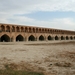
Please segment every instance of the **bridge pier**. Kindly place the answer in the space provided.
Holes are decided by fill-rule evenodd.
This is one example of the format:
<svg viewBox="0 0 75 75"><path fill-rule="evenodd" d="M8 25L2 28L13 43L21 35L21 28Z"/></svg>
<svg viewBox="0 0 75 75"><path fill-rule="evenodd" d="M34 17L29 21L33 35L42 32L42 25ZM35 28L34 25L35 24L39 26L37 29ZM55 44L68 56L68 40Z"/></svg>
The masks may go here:
<svg viewBox="0 0 75 75"><path fill-rule="evenodd" d="M26 41L26 38L24 38L24 41Z"/></svg>
<svg viewBox="0 0 75 75"><path fill-rule="evenodd" d="M36 41L39 41L39 39L40 38L36 37Z"/></svg>
<svg viewBox="0 0 75 75"><path fill-rule="evenodd" d="M38 41L38 38L36 36L35 41Z"/></svg>
<svg viewBox="0 0 75 75"><path fill-rule="evenodd" d="M61 41L61 37L60 37L57 39Z"/></svg>
<svg viewBox="0 0 75 75"><path fill-rule="evenodd" d="M27 36L25 40L28 41L28 37Z"/></svg>
<svg viewBox="0 0 75 75"><path fill-rule="evenodd" d="M16 42L16 39L13 39L12 42Z"/></svg>
<svg viewBox="0 0 75 75"><path fill-rule="evenodd" d="M53 37L54 42L55 41L55 37Z"/></svg>
<svg viewBox="0 0 75 75"><path fill-rule="evenodd" d="M48 41L47 36L46 38L45 36L44 41Z"/></svg>

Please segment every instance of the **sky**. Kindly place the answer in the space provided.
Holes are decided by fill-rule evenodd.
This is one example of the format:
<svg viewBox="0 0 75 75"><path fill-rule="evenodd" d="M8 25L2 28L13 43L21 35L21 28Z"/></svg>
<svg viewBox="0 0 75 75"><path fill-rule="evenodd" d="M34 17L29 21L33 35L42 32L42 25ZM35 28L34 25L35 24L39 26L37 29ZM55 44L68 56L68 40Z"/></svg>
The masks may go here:
<svg viewBox="0 0 75 75"><path fill-rule="evenodd" d="M29 26L33 26L44 27L51 28L60 29L71 30L75 31L75 0L0 0L0 23L16 24Z"/></svg>

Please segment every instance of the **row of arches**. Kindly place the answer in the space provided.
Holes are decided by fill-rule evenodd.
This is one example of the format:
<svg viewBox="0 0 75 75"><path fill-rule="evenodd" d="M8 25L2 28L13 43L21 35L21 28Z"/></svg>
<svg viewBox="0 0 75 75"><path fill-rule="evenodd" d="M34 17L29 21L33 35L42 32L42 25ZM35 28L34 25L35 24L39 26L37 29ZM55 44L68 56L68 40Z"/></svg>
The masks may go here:
<svg viewBox="0 0 75 75"><path fill-rule="evenodd" d="M0 28L0 32L22 32L35 33L35 32L38 33L51 33L55 34L53 33L58 34L56 33L65 34L75 34L75 32L71 31L61 30L54 29L44 28L35 27L23 26L19 26L9 25L11 26L7 25L1 25Z"/></svg>
<svg viewBox="0 0 75 75"><path fill-rule="evenodd" d="M59 37L57 36L53 37L49 35L47 38L42 35L41 34L38 38L32 35L31 34L28 38L28 41L37 41L37 39L40 41L45 41L46 39L49 40L71 40L75 39L75 37L69 36L71 37L66 36L66 37L63 36ZM13 38L11 38L7 35L5 33L4 35L0 37L0 41L3 42L8 42L13 41ZM16 36L16 39L14 40L19 41L25 41L26 37L25 39L22 35L20 35Z"/></svg>
<svg viewBox="0 0 75 75"><path fill-rule="evenodd" d="M2 25L0 27L1 31L8 32L10 32L11 29L12 32L16 32L14 31L18 32L22 31L20 32L36 32L34 31L39 32L63 32L60 30L56 30L45 28L33 27L29 27L25 26L27 27L21 26L12 26L6 25L8 26Z"/></svg>

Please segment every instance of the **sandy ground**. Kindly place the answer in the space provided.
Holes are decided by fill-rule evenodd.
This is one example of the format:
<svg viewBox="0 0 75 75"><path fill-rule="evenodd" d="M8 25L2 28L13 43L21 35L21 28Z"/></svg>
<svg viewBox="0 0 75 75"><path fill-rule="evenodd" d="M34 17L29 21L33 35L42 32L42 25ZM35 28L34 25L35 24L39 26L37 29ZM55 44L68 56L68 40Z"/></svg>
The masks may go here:
<svg viewBox="0 0 75 75"><path fill-rule="evenodd" d="M24 69L36 71L39 71L45 73L45 75L75 75L75 41L70 42L72 41L66 42L68 41L61 41L49 42L45 41L47 42L32 42L34 43L30 42L24 43L25 42L19 43L20 42L16 43L0 43L0 69L4 69L4 64L6 64L6 63L11 65L13 69L19 69L17 70Z"/></svg>

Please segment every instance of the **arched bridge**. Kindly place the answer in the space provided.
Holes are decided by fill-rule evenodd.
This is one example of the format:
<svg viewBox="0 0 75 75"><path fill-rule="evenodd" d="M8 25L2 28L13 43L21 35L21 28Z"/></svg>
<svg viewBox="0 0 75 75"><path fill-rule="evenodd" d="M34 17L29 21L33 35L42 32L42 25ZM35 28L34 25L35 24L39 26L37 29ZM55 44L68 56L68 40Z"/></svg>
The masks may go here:
<svg viewBox="0 0 75 75"><path fill-rule="evenodd" d="M46 28L39 27L27 26L18 25L8 24L4 24L0 23L0 42L10 42L25 41L44 41L59 40L75 40L75 31L63 30L58 29Z"/></svg>

